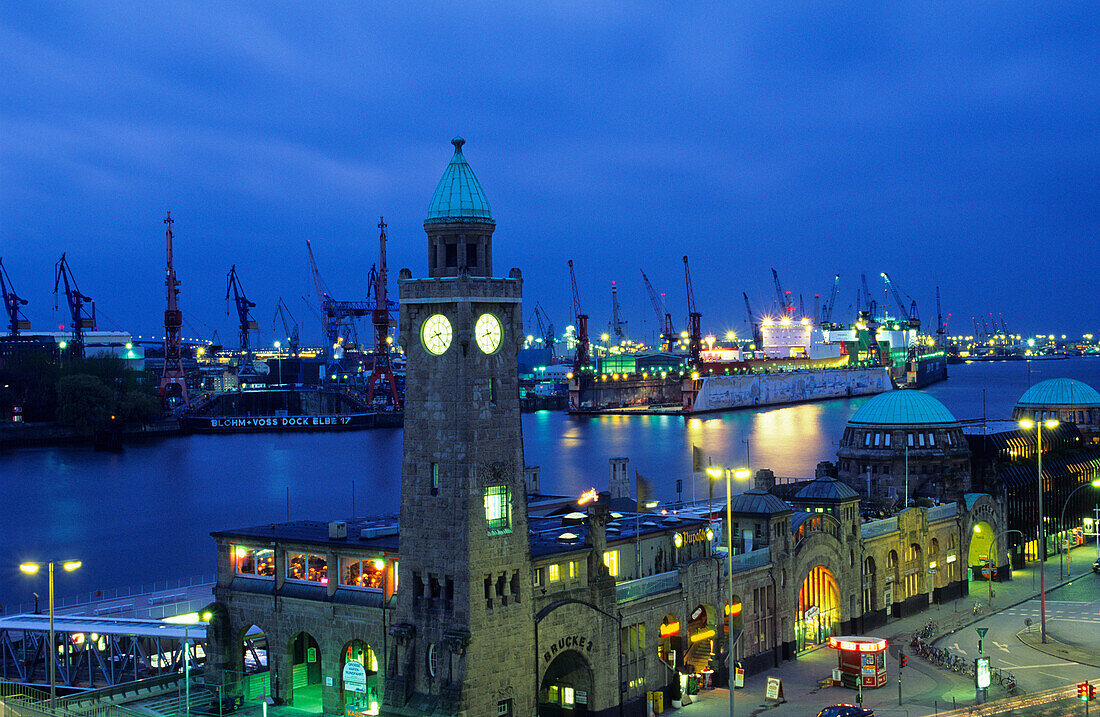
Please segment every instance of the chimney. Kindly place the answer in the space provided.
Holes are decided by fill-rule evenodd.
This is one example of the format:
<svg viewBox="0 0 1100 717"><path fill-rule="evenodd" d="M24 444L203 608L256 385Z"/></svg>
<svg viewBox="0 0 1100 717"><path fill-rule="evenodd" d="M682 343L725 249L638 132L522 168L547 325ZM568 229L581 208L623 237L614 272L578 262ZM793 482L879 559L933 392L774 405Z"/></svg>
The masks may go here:
<svg viewBox="0 0 1100 717"><path fill-rule="evenodd" d="M540 476L540 466L525 466L524 473L527 495L541 495Z"/></svg>
<svg viewBox="0 0 1100 717"><path fill-rule="evenodd" d="M610 494L606 492L600 492L596 501L591 502L588 507L588 539L593 550L588 571L590 575L607 575L608 571L603 562L603 556L607 549L606 526L610 518Z"/></svg>
<svg viewBox="0 0 1100 717"><path fill-rule="evenodd" d="M612 500L621 499L630 499L630 482L628 478L628 469L629 459L625 457L616 457L609 460L610 466L610 479L609 483L610 497Z"/></svg>
<svg viewBox="0 0 1100 717"><path fill-rule="evenodd" d="M755 478L754 487L769 491L775 486L775 477L774 472L768 469L761 469L756 472Z"/></svg>

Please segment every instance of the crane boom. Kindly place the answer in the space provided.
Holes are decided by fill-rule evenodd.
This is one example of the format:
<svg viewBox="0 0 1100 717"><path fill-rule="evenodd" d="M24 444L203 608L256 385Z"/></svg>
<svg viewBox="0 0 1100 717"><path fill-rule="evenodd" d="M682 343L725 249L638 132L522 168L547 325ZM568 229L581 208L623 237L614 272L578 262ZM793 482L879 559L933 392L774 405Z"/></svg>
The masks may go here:
<svg viewBox="0 0 1100 717"><path fill-rule="evenodd" d="M579 383L581 376L581 371L589 369L589 341L587 324L588 316L582 313L578 289L573 266L573 259L568 261L572 291L573 309L577 325L576 330L577 342L574 359L574 375Z"/></svg>
<svg viewBox="0 0 1100 717"><path fill-rule="evenodd" d="M388 273L387 264L387 249L386 224L381 216L378 225L380 232L379 244L380 248L379 262L377 271L373 271L374 307L371 313L374 332L373 368L368 381L367 401L370 405L374 400L375 390L381 380L385 377L389 388L388 396L394 411L401 406L398 394L397 380L392 368L389 331L391 323L387 290Z"/></svg>
<svg viewBox="0 0 1100 717"><path fill-rule="evenodd" d="M280 319L288 345L289 354L293 357L297 356L300 346L300 341L299 324L291 312L281 296L277 302L276 312L273 322Z"/></svg>
<svg viewBox="0 0 1100 717"><path fill-rule="evenodd" d="M27 305L28 301L20 297L16 294L9 275L3 264L2 258L0 258L0 295L3 299L5 311L8 319L10 336L17 336L21 330L30 330L30 322L26 320L25 315L21 317L22 312L21 307Z"/></svg>
<svg viewBox="0 0 1100 717"><path fill-rule="evenodd" d="M945 322L942 313L940 294L940 287L936 286L937 330L936 328L937 340L941 348L943 347L946 330Z"/></svg>
<svg viewBox="0 0 1100 717"><path fill-rule="evenodd" d="M95 330L96 326L94 300L80 292L67 261L65 252L55 265L55 311L57 307L57 297L60 286L63 284L71 319L72 337L72 345L70 349L70 355L80 359L84 358L85 352L84 329ZM91 304L90 311L85 304Z"/></svg>
<svg viewBox="0 0 1100 717"><path fill-rule="evenodd" d="M672 317L670 313L649 280L644 270L641 270L642 277L650 300L657 315L660 327L660 333L662 341L662 350L666 352L671 351L676 339L672 321Z"/></svg>
<svg viewBox="0 0 1100 717"><path fill-rule="evenodd" d="M839 285L839 273L834 276L834 281L831 293L828 301L823 308L822 324L827 325L831 324L833 317L833 312L838 295Z"/></svg>
<svg viewBox="0 0 1100 717"><path fill-rule="evenodd" d="M743 297L747 313L747 317L754 343L759 347L762 347L762 337L759 323L751 306L747 293L743 292Z"/></svg>
<svg viewBox="0 0 1100 717"><path fill-rule="evenodd" d="M254 330L258 331L258 324L249 311L257 305L248 299L241 285L234 264L227 275L227 283L226 300L228 305L232 295L232 300L238 317L240 350L243 355L238 368L238 377L256 376L256 371L253 365L252 356L253 356L249 332Z"/></svg>
<svg viewBox="0 0 1100 717"><path fill-rule="evenodd" d="M697 310L693 290L688 259L686 255L682 258L684 266L688 312L689 338L689 357L693 366L699 366L702 341L701 328L701 313Z"/></svg>
<svg viewBox="0 0 1100 717"><path fill-rule="evenodd" d="M164 365L158 385L158 394L163 409L168 409L177 401L184 406L190 406L190 399L182 359L181 343L182 313L178 305L179 287L181 283L177 278L174 268L172 220L169 211L164 222L166 226L166 275L165 284L167 292L166 309L164 315Z"/></svg>
<svg viewBox="0 0 1100 717"><path fill-rule="evenodd" d="M616 282L612 280L612 314L609 321L609 331L615 338L617 342L621 342L627 338L627 323L623 318L618 298Z"/></svg>
<svg viewBox="0 0 1100 717"><path fill-rule="evenodd" d="M788 310L787 303L776 269L772 268L774 286L777 298L779 312L783 315L788 315Z"/></svg>

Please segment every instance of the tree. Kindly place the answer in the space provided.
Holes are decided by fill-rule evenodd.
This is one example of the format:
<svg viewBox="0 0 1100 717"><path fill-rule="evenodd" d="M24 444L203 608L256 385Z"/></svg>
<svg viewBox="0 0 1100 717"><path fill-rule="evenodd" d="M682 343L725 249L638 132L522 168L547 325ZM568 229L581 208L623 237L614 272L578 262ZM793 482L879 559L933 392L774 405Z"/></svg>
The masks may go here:
<svg viewBox="0 0 1100 717"><path fill-rule="evenodd" d="M91 433L98 427L105 425L110 418L115 401L114 392L99 378L86 374L76 374L63 377L57 382L57 419L59 424L75 428L78 433L86 435Z"/></svg>
<svg viewBox="0 0 1100 717"><path fill-rule="evenodd" d="M133 389L124 393L120 399L118 407L118 416L125 423L144 424L155 418L159 414L160 406L158 399L149 392L138 389Z"/></svg>

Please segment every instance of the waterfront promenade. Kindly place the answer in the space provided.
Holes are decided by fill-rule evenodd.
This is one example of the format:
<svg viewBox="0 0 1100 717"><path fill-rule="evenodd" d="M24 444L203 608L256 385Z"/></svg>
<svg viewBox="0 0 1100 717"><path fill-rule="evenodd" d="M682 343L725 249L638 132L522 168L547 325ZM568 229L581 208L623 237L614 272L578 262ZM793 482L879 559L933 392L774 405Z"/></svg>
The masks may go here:
<svg viewBox="0 0 1100 717"><path fill-rule="evenodd" d="M880 715L910 717L939 714L976 705L973 678L932 664L914 654L909 645L912 634L932 619L937 623L936 645L972 660L977 654L977 627L988 627L983 653L992 656L992 665L1013 674L1027 695L1005 703L1005 708L1027 702L1028 696L1100 677L1100 575L1090 572L1096 547L1088 545L1073 549L1073 576L1059 581L1057 556L1046 560L1048 642L1045 653L1023 642L1016 634L1026 629L1025 620L1032 619L1032 637L1038 637L1038 563L1014 572L1011 582L994 583L995 597L990 611L985 582L971 582L971 596L890 622L873 633L889 640L888 681L883 688L864 690L863 705ZM744 689L738 689L735 704L738 717L766 714L776 717L811 717L827 705L856 702L857 692L841 687L826 686L837 661L836 653L824 646L779 667L747 678ZM674 712L689 717L728 717L728 690L716 689L701 693L695 703ZM782 677L785 702L764 699L767 677ZM908 654L908 666L903 670L901 706L898 699L898 648ZM989 703L1009 697L1004 689L996 685L989 690ZM974 601L987 607L978 617L973 612ZM998 711L991 703L986 708Z"/></svg>

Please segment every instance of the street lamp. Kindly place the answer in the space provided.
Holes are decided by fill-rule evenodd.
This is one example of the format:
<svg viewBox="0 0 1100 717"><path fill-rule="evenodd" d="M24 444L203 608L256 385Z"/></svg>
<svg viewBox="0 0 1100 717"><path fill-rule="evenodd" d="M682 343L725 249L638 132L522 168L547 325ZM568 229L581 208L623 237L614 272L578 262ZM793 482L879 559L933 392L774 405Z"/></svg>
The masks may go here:
<svg viewBox="0 0 1100 717"><path fill-rule="evenodd" d="M48 569L48 595L49 617L49 647L43 653L49 664L50 698L52 706L56 698L56 681L55 670L56 648L56 638L54 626L54 570L55 562L51 561L45 564ZM36 575L44 564L28 562L19 565L19 570L28 575ZM68 572L76 571L83 564L78 560L69 560L61 562L63 569Z"/></svg>
<svg viewBox="0 0 1100 717"><path fill-rule="evenodd" d="M279 385L282 386L281 371L281 341L274 341L274 347L278 354L277 358L278 366L278 377Z"/></svg>
<svg viewBox="0 0 1100 717"><path fill-rule="evenodd" d="M732 610L733 596L732 559L733 555L732 542L732 524L731 485L730 480L731 474L739 480L746 480L751 476L751 472L748 468L734 469L710 466L706 470L708 475L713 481L725 476L727 521L726 528L728 559L728 595L727 604L730 610L727 620L728 644L728 654L727 654L729 682L729 717L734 717L736 664L734 658L734 650L735 638L732 624L733 620Z"/></svg>
<svg viewBox="0 0 1100 717"><path fill-rule="evenodd" d="M1064 524L1064 519L1065 511L1072 496L1078 491L1086 487L1100 488L1100 479L1096 479L1089 483L1085 483L1080 485L1072 491L1068 495L1063 506L1059 523L1059 528ZM1059 546L1060 568L1060 580L1063 576L1063 563L1061 546Z"/></svg>
<svg viewBox="0 0 1100 717"><path fill-rule="evenodd" d="M1019 421L1019 426L1025 430L1037 429L1037 465L1038 487L1039 535L1038 547L1040 566L1041 620L1041 639L1042 643L1047 643L1045 624L1045 561L1046 557L1045 544L1045 526L1043 512L1042 450L1041 433L1044 426L1049 429L1057 428L1059 421L1053 419L1034 421L1026 418Z"/></svg>

